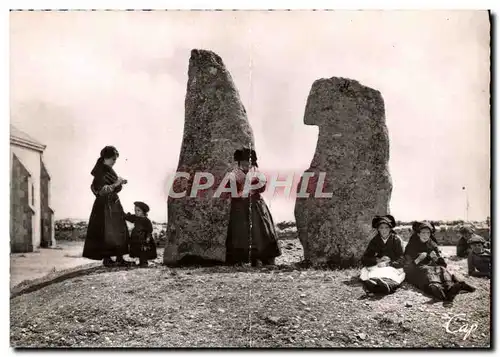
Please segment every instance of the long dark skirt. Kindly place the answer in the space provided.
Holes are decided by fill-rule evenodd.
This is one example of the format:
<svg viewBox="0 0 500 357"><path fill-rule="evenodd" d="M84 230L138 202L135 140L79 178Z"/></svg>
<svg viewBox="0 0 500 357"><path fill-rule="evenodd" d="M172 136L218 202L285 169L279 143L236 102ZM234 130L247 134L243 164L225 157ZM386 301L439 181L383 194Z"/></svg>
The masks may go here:
<svg viewBox="0 0 500 357"><path fill-rule="evenodd" d="M438 284L442 287L445 292L449 290L454 284L456 279L445 267L438 265L427 265L417 266L413 264L407 268L406 273L406 280L411 284L415 286L419 289L425 292L430 292L429 284Z"/></svg>
<svg viewBox="0 0 500 357"><path fill-rule="evenodd" d="M122 206L117 195L113 193L105 196L98 196L94 203L90 217L83 252L83 257L95 260L100 260L107 257L114 256L128 255L129 235Z"/></svg>
<svg viewBox="0 0 500 357"><path fill-rule="evenodd" d="M277 240L277 234L271 214L264 200L257 194L252 197L252 247L251 256L252 260L260 260L265 263L271 261L276 257L281 255ZM226 262L231 264L240 263L245 263L250 261L250 236L249 232L250 228L249 219L249 198L233 198L231 201L231 209L226 246L227 251L226 256Z"/></svg>

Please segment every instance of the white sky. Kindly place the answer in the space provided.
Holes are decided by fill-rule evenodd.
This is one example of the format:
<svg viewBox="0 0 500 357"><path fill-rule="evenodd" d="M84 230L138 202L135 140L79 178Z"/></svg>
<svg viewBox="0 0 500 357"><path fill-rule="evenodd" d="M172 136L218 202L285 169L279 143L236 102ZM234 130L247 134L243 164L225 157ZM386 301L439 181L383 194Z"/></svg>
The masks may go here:
<svg viewBox="0 0 500 357"><path fill-rule="evenodd" d="M164 183L167 174L176 169L181 145L188 62L191 48L211 49L222 57L236 84L254 132L260 168L265 171L302 171L308 167L315 150L318 128L302 124L306 100L314 79L336 76L348 77L381 91L384 98L391 146L390 168L394 187L390 209L397 219L457 219L465 216L465 196L461 186L467 186L470 204L469 219L482 220L489 215L490 110L489 105L489 19L486 11L439 11L221 12L171 12L23 12L10 14L11 122L46 144L45 160L52 177L52 205L58 217L88 218L93 201L90 172L103 146L113 144L119 149L121 156L115 168L129 183L120 196L126 210L133 210L132 201L142 200L151 205L151 219L165 221L166 205ZM293 200L275 199L269 201L275 221L293 220Z"/></svg>

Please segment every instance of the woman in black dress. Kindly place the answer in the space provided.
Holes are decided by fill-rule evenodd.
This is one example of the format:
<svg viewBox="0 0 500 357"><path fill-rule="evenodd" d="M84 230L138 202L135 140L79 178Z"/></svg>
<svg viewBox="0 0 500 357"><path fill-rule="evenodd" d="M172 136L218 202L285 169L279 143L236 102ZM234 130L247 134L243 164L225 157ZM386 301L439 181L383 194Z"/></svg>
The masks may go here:
<svg viewBox="0 0 500 357"><path fill-rule="evenodd" d="M125 220L125 214L119 199L118 194L127 181L117 175L113 168L119 155L117 149L112 146L107 146L101 150L100 156L95 165L91 173L94 177L91 187L92 193L96 196L90 216L83 252L83 257L95 260L103 260L103 264L107 266L117 265L126 266L130 264L123 259L123 255L128 254L129 236L128 229ZM111 256L116 256L116 261L111 260Z"/></svg>
<svg viewBox="0 0 500 357"><path fill-rule="evenodd" d="M257 157L255 151L247 148L234 151L234 160L239 164L231 173L232 179L236 181L238 196L231 198L231 204L230 219L226 244L226 262L229 264L240 264L245 263L251 260L251 265L256 266L259 260L265 265L273 265L276 257L281 255L277 240L277 235L273 220L269 209L260 194L265 190L265 184L261 189L252 190L245 198L243 193L246 175L251 172L256 175L257 169ZM251 210L252 230L250 239L250 208ZM257 183L259 179L256 176L251 183ZM250 252L250 243L252 247Z"/></svg>
<svg viewBox="0 0 500 357"><path fill-rule="evenodd" d="M405 270L407 281L436 298L448 302L452 302L458 293L462 290L472 292L476 289L454 275L446 269L447 265L439 250L434 236L435 226L428 222L415 222L413 225L414 232L410 238L404 254L406 259Z"/></svg>

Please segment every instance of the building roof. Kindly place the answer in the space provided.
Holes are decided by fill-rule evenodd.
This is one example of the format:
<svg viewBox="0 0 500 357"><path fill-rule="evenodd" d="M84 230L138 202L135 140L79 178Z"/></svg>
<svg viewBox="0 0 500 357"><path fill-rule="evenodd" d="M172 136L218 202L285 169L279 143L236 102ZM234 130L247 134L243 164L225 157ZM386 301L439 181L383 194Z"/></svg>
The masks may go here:
<svg viewBox="0 0 500 357"><path fill-rule="evenodd" d="M45 150L46 146L30 136L26 133L18 129L11 124L10 127L10 143L16 145L42 152Z"/></svg>

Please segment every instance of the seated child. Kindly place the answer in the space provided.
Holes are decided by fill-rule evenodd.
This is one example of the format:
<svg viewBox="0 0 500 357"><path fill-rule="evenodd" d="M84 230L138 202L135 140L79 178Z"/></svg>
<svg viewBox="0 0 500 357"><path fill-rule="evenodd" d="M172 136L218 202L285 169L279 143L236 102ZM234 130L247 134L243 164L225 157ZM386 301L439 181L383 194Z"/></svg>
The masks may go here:
<svg viewBox="0 0 500 357"><path fill-rule="evenodd" d="M152 237L153 228L151 222L147 217L147 213L150 211L148 205L142 202L134 202L135 208L135 215L128 213L126 214L125 219L130 222L134 223L134 227L131 233L130 240L130 248L129 256L132 258L139 258L139 266L148 266L148 260L152 260L157 258L156 245Z"/></svg>
<svg viewBox="0 0 500 357"><path fill-rule="evenodd" d="M376 216L372 221L372 228L376 229L374 237L370 241L362 258L363 267L360 276L364 288L367 293L372 293L387 294L395 292L405 278L405 274L403 270L403 251L402 240L393 230L396 225L395 218L389 214L384 216Z"/></svg>
<svg viewBox="0 0 500 357"><path fill-rule="evenodd" d="M470 276L481 277L491 277L491 254L489 250L484 249L485 239L479 236L473 236L468 242L471 249L468 256L468 272Z"/></svg>
<svg viewBox="0 0 500 357"><path fill-rule="evenodd" d="M476 234L473 226L469 225L464 225L459 228L458 235L459 239L456 246L456 253L457 257L461 257L463 258L467 257L470 251L470 247L468 243L469 240L474 237L481 237Z"/></svg>

